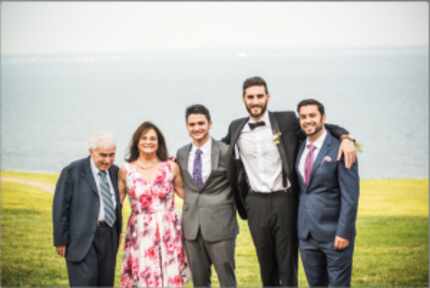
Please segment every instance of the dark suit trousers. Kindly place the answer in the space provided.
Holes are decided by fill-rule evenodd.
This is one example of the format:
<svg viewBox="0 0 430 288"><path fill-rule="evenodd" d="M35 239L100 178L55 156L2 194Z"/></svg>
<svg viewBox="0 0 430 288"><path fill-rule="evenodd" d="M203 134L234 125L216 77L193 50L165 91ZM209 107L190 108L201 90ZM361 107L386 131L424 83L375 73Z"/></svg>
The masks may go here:
<svg viewBox="0 0 430 288"><path fill-rule="evenodd" d="M351 281L352 263L352 259L354 247L354 241L351 241L348 247L340 252L334 249L333 242L320 242L310 237L306 240L300 240L300 249L301 257L308 282L310 287L349 287Z"/></svg>
<svg viewBox="0 0 430 288"><path fill-rule="evenodd" d="M99 224L97 227L93 243L90 248L88 253L81 262L66 261L69 275L70 286L108 286L112 287L114 283L116 257L116 253L118 244L118 236L115 228L111 228L105 224Z"/></svg>
<svg viewBox="0 0 430 288"><path fill-rule="evenodd" d="M200 232L195 240L185 240L185 247L192 274L193 286L196 287L211 287L211 265L213 264L219 280L220 287L237 287L235 272L234 252L235 250L235 237L233 238L219 241L205 241Z"/></svg>
<svg viewBox="0 0 430 288"><path fill-rule="evenodd" d="M266 193L249 192L246 198L246 206L248 218L248 223L256 250L260 268L261 279L264 286L297 286L298 245L296 228L297 210L297 202L295 197L291 193L282 191L265 194Z"/></svg>

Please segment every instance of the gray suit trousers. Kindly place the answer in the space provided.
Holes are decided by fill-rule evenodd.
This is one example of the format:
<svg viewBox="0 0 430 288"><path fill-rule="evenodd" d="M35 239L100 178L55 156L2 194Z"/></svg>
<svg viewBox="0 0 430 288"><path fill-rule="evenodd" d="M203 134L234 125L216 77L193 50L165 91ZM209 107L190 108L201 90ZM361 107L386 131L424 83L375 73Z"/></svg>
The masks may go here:
<svg viewBox="0 0 430 288"><path fill-rule="evenodd" d="M204 240L200 232L195 240L185 240L185 247L192 274L193 285L196 287L211 287L211 264L213 264L219 280L220 287L236 287L237 284L234 271L235 267L234 255L235 245L235 237L230 239L212 242Z"/></svg>

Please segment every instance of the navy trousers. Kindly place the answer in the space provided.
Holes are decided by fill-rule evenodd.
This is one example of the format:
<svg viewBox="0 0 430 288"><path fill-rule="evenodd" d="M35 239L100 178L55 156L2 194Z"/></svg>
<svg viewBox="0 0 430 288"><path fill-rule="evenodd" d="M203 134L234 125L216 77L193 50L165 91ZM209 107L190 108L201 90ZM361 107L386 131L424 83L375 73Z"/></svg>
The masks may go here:
<svg viewBox="0 0 430 288"><path fill-rule="evenodd" d="M335 250L333 241L329 242L322 242L316 240L310 236L307 240L300 240L299 242L300 254L307 279L310 287L350 287L352 268L352 262L354 246L354 241L351 241L348 247L341 251Z"/></svg>

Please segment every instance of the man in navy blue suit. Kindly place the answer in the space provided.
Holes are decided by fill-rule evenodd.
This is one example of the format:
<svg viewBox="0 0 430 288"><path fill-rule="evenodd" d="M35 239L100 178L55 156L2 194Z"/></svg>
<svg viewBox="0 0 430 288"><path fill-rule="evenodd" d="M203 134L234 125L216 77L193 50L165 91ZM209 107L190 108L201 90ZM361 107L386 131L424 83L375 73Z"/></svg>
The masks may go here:
<svg viewBox="0 0 430 288"><path fill-rule="evenodd" d="M90 156L73 162L63 169L58 180L54 196L52 213L53 217L53 239L57 252L60 256L65 257L69 279L70 286L93 286L112 287L114 283L116 257L120 240L122 220L121 215L121 207L118 189L118 167L113 164L115 156L116 148L111 135L106 133L99 133L90 139L89 148Z"/></svg>
<svg viewBox="0 0 430 288"><path fill-rule="evenodd" d="M350 286L351 281L352 263L359 192L359 179L357 163L353 165L351 169L347 169L343 161L336 161L340 141L334 137L323 127L326 120L324 107L321 103L313 99L307 99L300 102L297 107L300 125L307 136L306 140L300 148L296 164L296 168L299 180L300 191L298 221L298 232L300 253L308 282L310 286L336 286L346 287Z"/></svg>

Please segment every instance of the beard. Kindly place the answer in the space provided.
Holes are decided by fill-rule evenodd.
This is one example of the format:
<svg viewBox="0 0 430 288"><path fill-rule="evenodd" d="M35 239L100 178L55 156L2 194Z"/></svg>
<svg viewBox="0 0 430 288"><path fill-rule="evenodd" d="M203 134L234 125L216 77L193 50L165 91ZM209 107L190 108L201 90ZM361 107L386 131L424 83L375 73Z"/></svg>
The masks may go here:
<svg viewBox="0 0 430 288"><path fill-rule="evenodd" d="M318 126L317 122L315 125L311 125L314 126L314 130L313 131L308 133L308 132L305 131L305 134L308 136L312 136L320 132L323 128L323 124L321 122Z"/></svg>
<svg viewBox="0 0 430 288"><path fill-rule="evenodd" d="M266 102L262 105L255 105L251 107L250 108L247 104L246 107L246 108L250 116L254 118L259 118L266 112L267 108L267 106L268 102ZM252 111L253 107L258 107L260 108L260 112L254 113Z"/></svg>

